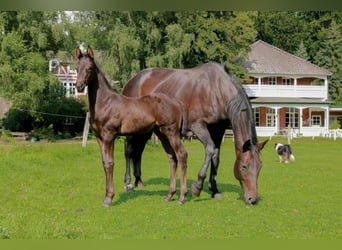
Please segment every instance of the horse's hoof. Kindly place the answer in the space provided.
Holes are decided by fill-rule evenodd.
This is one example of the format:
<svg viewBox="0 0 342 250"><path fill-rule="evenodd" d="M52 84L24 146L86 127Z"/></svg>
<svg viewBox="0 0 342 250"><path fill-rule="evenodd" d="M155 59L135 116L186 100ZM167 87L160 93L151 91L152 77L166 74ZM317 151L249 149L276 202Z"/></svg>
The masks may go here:
<svg viewBox="0 0 342 250"><path fill-rule="evenodd" d="M172 197L167 196L165 199L165 202L168 202L173 200Z"/></svg>
<svg viewBox="0 0 342 250"><path fill-rule="evenodd" d="M223 199L223 197L222 193L218 192L214 194L212 194L212 198L219 199L217 200Z"/></svg>
<svg viewBox="0 0 342 250"><path fill-rule="evenodd" d="M139 188L143 188L144 186L144 185L140 180L139 182L135 184L135 187Z"/></svg>
<svg viewBox="0 0 342 250"><path fill-rule="evenodd" d="M191 188L191 190L192 196L197 197L201 196L200 195L201 190L198 186L196 182L193 182Z"/></svg>
<svg viewBox="0 0 342 250"><path fill-rule="evenodd" d="M176 192L177 191L172 191L174 192L169 192L165 199L165 201L168 201L166 202L174 200L173 197Z"/></svg>
<svg viewBox="0 0 342 250"><path fill-rule="evenodd" d="M125 191L128 192L133 192L134 190L134 188L132 184L127 185L125 187Z"/></svg>
<svg viewBox="0 0 342 250"><path fill-rule="evenodd" d="M102 207L110 207L112 202L112 200L107 197L108 198L105 198L102 205L104 206Z"/></svg>
<svg viewBox="0 0 342 250"><path fill-rule="evenodd" d="M107 208L110 207L110 204L109 204L105 202L104 201L102 205L104 205L102 206Z"/></svg>
<svg viewBox="0 0 342 250"><path fill-rule="evenodd" d="M181 205L183 205L185 201L186 200L178 200L178 204Z"/></svg>

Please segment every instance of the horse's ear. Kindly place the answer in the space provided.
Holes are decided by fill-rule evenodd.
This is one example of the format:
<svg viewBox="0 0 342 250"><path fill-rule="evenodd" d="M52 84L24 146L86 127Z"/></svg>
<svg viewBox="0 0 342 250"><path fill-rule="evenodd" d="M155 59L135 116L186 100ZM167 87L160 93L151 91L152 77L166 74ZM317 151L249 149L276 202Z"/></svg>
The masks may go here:
<svg viewBox="0 0 342 250"><path fill-rule="evenodd" d="M243 152L245 152L249 150L251 150L251 141L250 139L248 140L244 143L242 150L243 148ZM269 140L267 139L266 141L259 143L255 145L260 153L260 151L261 151Z"/></svg>
<svg viewBox="0 0 342 250"><path fill-rule="evenodd" d="M251 150L251 140L250 139L246 141L243 146L243 153L249 150Z"/></svg>
<svg viewBox="0 0 342 250"><path fill-rule="evenodd" d="M82 57L82 53L79 47L77 47L76 50L75 55L76 53L76 58L80 59Z"/></svg>
<svg viewBox="0 0 342 250"><path fill-rule="evenodd" d="M92 47L88 47L87 52L88 57L91 57L89 58L94 59L94 54L92 49L90 48Z"/></svg>
<svg viewBox="0 0 342 250"><path fill-rule="evenodd" d="M263 142L257 144L256 147L257 147L259 152L262 150L269 140L268 139Z"/></svg>

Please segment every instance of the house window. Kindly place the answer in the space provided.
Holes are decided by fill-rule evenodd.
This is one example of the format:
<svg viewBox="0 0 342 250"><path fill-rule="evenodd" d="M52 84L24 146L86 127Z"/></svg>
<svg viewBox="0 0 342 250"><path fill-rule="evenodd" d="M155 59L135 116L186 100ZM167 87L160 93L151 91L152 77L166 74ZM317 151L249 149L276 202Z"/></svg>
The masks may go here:
<svg viewBox="0 0 342 250"><path fill-rule="evenodd" d="M268 84L271 85L276 85L276 77L269 77L268 80Z"/></svg>
<svg viewBox="0 0 342 250"><path fill-rule="evenodd" d="M282 84L285 85L291 85L291 79L289 78L283 78L282 80Z"/></svg>
<svg viewBox="0 0 342 250"><path fill-rule="evenodd" d="M260 108L253 108L254 117L255 125L256 126L260 126Z"/></svg>
<svg viewBox="0 0 342 250"><path fill-rule="evenodd" d="M265 78L256 78L258 77L254 78L253 83L255 84L259 84L259 80L261 85L262 83L263 85L264 79Z"/></svg>
<svg viewBox="0 0 342 250"><path fill-rule="evenodd" d="M298 109L294 108L286 108L286 127L297 128L299 127L299 113Z"/></svg>
<svg viewBox="0 0 342 250"><path fill-rule="evenodd" d="M275 125L275 109L269 108L267 108L266 111L266 126L269 127L274 127Z"/></svg>
<svg viewBox="0 0 342 250"><path fill-rule="evenodd" d="M321 126L321 116L319 115L313 115L311 119L311 125L314 126Z"/></svg>
<svg viewBox="0 0 342 250"><path fill-rule="evenodd" d="M74 124L73 119L72 117L66 117L64 123L64 125L73 125Z"/></svg>
<svg viewBox="0 0 342 250"><path fill-rule="evenodd" d="M73 85L70 89L70 94L71 96L75 96L76 93L76 89Z"/></svg>

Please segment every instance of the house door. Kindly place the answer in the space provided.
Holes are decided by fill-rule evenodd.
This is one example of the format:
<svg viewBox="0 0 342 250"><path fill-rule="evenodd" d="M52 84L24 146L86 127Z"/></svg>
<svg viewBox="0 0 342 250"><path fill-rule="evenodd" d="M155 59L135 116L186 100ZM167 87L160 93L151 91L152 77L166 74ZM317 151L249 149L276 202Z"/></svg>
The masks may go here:
<svg viewBox="0 0 342 250"><path fill-rule="evenodd" d="M266 126L269 127L274 127L276 126L276 122L275 109L269 108L267 108L266 113Z"/></svg>
<svg viewBox="0 0 342 250"><path fill-rule="evenodd" d="M299 127L299 110L291 107L292 108L286 108L286 124L285 122L286 127L297 128Z"/></svg>

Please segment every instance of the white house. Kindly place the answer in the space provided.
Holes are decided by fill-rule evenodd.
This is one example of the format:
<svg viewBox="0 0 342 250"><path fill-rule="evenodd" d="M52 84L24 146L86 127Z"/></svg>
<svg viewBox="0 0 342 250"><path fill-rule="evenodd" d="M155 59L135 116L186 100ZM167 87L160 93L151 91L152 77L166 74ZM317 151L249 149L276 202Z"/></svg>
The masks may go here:
<svg viewBox="0 0 342 250"><path fill-rule="evenodd" d="M66 91L66 97L74 97L76 98L83 95L86 95L86 88L84 92L78 92L76 88L76 84L77 74L76 70L71 68L70 63L61 63L56 59L50 59L49 62L49 71L56 75L61 85L65 87Z"/></svg>
<svg viewBox="0 0 342 250"><path fill-rule="evenodd" d="M329 130L329 111L331 102L328 101L328 78L332 73L309 62L273 46L260 40L251 45L251 50L249 53L249 60L244 63L250 77L250 82L242 83L252 103L258 136L269 136L286 133L291 128L294 134L306 136L317 136L322 135Z"/></svg>

